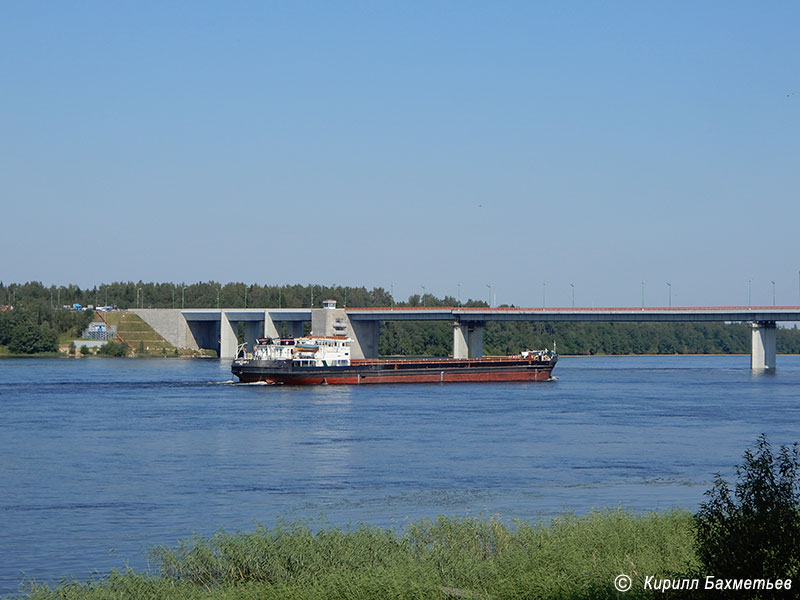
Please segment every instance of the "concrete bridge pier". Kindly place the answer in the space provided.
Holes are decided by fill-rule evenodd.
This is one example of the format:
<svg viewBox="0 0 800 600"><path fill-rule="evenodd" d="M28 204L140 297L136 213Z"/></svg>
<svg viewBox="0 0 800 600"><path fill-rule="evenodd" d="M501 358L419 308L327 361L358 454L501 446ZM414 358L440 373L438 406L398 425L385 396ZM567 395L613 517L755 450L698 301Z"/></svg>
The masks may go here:
<svg viewBox="0 0 800 600"><path fill-rule="evenodd" d="M285 320L274 318L281 314L271 315L269 311L265 311L264 320L264 326L263 333L257 337L281 338L284 323L286 330L286 335L290 337L302 337L304 334L304 329L306 321L293 319L289 320ZM249 344L248 348L253 348Z"/></svg>
<svg viewBox="0 0 800 600"><path fill-rule="evenodd" d="M774 371L776 367L776 321L758 321L751 324L751 369L754 371Z"/></svg>
<svg viewBox="0 0 800 600"><path fill-rule="evenodd" d="M238 347L238 334L240 322L243 326L243 342L247 344L248 351L252 351L256 344L256 339L264 337L280 337L275 324L268 311L261 312L230 310L231 311L221 310L220 314L219 331L219 357L225 359L235 358Z"/></svg>
<svg viewBox="0 0 800 600"><path fill-rule="evenodd" d="M235 322L231 321L225 311L221 311L220 332L219 345L220 343L219 357L225 359L230 359L235 357L238 344L237 330L234 325Z"/></svg>
<svg viewBox="0 0 800 600"><path fill-rule="evenodd" d="M380 327L378 322L354 321L350 323L351 327L353 342L351 346L351 358L378 358L379 354L379 341Z"/></svg>
<svg viewBox="0 0 800 600"><path fill-rule="evenodd" d="M453 358L480 358L482 355L484 322L464 322L456 321L453 325L454 336L453 353Z"/></svg>
<svg viewBox="0 0 800 600"><path fill-rule="evenodd" d="M258 337L263 337L276 338L280 337L280 333L275 323L271 317L268 311L265 311L264 321L263 328L263 335ZM253 346L248 345L248 349L252 350Z"/></svg>

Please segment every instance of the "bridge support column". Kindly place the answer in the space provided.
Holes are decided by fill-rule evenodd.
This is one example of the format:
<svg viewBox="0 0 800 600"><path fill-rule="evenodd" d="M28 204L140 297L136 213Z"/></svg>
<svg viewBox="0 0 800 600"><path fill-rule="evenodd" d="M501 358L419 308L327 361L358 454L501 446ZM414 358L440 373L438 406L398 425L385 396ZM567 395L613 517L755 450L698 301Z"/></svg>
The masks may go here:
<svg viewBox="0 0 800 600"><path fill-rule="evenodd" d="M776 323L773 321L759 321L751 324L752 331L751 336L751 369L755 371L768 370L775 370L776 366Z"/></svg>
<svg viewBox="0 0 800 600"><path fill-rule="evenodd" d="M271 317L269 311L265 311L264 320L264 324L263 331L260 337L279 338L280 334L275 323Z"/></svg>
<svg viewBox="0 0 800 600"><path fill-rule="evenodd" d="M219 358L224 359L235 359L238 342L237 333L226 313L222 310L221 314L220 325L219 352Z"/></svg>
<svg viewBox="0 0 800 600"><path fill-rule="evenodd" d="M483 331L484 327L482 322L454 322L454 335L453 358L478 358L482 356L483 340Z"/></svg>
<svg viewBox="0 0 800 600"><path fill-rule="evenodd" d="M365 358L378 358L379 354L379 322L375 321L350 321L350 327L352 332L351 357L356 359Z"/></svg>

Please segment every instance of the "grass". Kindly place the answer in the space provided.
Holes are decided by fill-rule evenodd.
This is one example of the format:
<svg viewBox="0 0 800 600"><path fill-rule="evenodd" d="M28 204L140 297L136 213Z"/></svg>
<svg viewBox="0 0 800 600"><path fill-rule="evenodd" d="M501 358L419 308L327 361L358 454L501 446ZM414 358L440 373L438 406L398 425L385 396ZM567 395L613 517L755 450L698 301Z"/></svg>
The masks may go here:
<svg viewBox="0 0 800 600"><path fill-rule="evenodd" d="M498 519L442 518L411 523L401 532L369 526L314 531L303 525L288 525L269 529L261 526L251 533L220 532L209 538L196 537L173 548L159 547L151 551L152 562L158 566L156 573L114 572L100 580L64 583L56 587L34 585L25 596L31 600L172 599L245 599L249 598L312 599L442 598L491 599L553 598L565 600L619 598L612 581L622 572L633 577L634 587L624 598L650 598L659 592L641 590L645 575L674 576L697 568L690 514L682 512L655 513L638 515L618 509L557 518L548 524L517 522L510 526Z"/></svg>
<svg viewBox="0 0 800 600"><path fill-rule="evenodd" d="M185 357L203 357L216 356L216 352L202 349L196 350L178 349L162 337L148 324L136 314L126 311L111 311L102 313L108 324L117 326L117 332L131 347L135 356L140 357L180 356Z"/></svg>
<svg viewBox="0 0 800 600"><path fill-rule="evenodd" d="M108 323L117 327L117 333L132 346L137 355L160 355L165 353L171 355L175 353L175 347L168 342L137 315L126 311L111 311L102 314Z"/></svg>

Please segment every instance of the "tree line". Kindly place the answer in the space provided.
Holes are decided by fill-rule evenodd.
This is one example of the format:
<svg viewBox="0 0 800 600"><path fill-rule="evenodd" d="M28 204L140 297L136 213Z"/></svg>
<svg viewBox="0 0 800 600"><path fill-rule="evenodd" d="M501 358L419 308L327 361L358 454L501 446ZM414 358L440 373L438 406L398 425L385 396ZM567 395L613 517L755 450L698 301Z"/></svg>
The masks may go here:
<svg viewBox="0 0 800 600"><path fill-rule="evenodd" d="M77 338L93 319L95 312L91 310L71 311L57 311L40 302L23 301L11 310L0 311L0 346L5 346L12 354L30 354L52 352L57 352L60 338Z"/></svg>
<svg viewBox="0 0 800 600"><path fill-rule="evenodd" d="M122 309L137 308L223 308L320 307L323 299L334 299L340 307L426 306L457 306L459 301L449 295L441 298L431 294L409 296L407 300L398 302L383 288L314 285L266 285L235 283L200 282L191 284L116 282L83 289L75 285L45 286L37 281L20 284L0 284L0 307L14 307L0 312L0 344L14 353L55 352L58 340L78 336L94 317L94 311L65 309L75 305L112 306ZM525 349L551 348L554 341L560 354L715 354L748 353L750 349L750 329L748 324L702 323L576 323L488 322L484 331L484 354L513 354ZM386 322L382 326L379 348L380 355L445 356L452 352L453 338L452 324L444 322ZM795 327L777 329L777 348L779 353L800 353L800 331ZM469 299L462 306L487 307L487 302Z"/></svg>
<svg viewBox="0 0 800 600"><path fill-rule="evenodd" d="M45 286L39 282L30 282L23 284L5 284L0 281L0 305L16 306L33 302L48 306L54 310L79 304L84 307L110 306L121 309L146 308L226 308L321 307L322 299L336 299L340 306L368 307L377 306L389 306L394 303L390 293L380 287L369 290L365 287L329 286L311 284L275 285L246 284L240 282L223 284L213 281L188 284L182 283L139 282L118 282L85 288L70 284L65 286ZM422 300L417 296L417 303Z"/></svg>
<svg viewBox="0 0 800 600"><path fill-rule="evenodd" d="M749 324L733 323L664 323L488 322L484 330L483 344L484 354L493 355L515 354L525 349L542 349L555 347L560 354L586 355L607 354L745 354L750 352L751 330ZM445 356L452 352L453 338L452 326L448 323L388 322L383 324L379 344L380 355L400 355ZM795 327L791 329L781 328L777 329L777 349L778 353L795 354L800 353L800 331Z"/></svg>

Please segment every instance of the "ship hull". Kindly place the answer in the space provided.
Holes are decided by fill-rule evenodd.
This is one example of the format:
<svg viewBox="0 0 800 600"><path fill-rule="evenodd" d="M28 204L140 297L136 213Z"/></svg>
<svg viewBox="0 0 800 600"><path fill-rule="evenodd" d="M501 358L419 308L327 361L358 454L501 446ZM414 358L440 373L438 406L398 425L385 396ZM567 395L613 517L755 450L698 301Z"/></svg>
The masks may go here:
<svg viewBox="0 0 800 600"><path fill-rule="evenodd" d="M515 358L479 359L353 360L349 366L333 367L297 367L289 361L273 361L241 360L233 362L232 371L244 384L260 382L301 385L338 384L358 385L365 384L413 383L490 382L511 382L544 381L550 379L552 370L558 359L542 360Z"/></svg>

